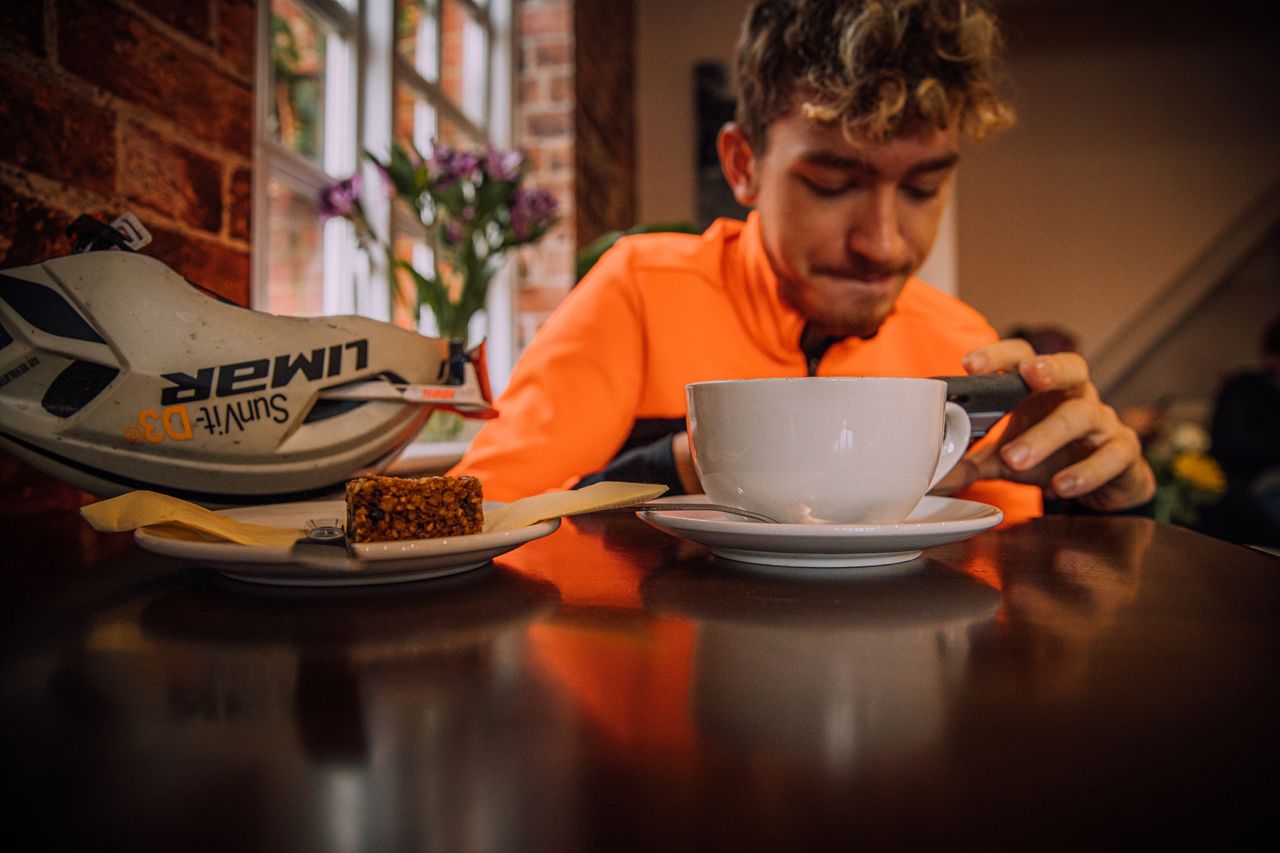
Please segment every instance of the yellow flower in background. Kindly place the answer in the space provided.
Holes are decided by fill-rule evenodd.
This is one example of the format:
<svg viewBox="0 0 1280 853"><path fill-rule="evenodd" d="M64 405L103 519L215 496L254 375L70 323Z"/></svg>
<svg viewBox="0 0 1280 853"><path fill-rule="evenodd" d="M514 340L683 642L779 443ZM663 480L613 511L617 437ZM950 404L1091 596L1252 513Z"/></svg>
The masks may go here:
<svg viewBox="0 0 1280 853"><path fill-rule="evenodd" d="M1215 459L1203 453L1194 451L1186 451L1176 455L1173 459L1171 465L1172 472L1176 478L1186 481L1196 488L1208 492L1218 494L1225 492L1226 486L1226 478L1221 468Z"/></svg>
<svg viewBox="0 0 1280 853"><path fill-rule="evenodd" d="M1209 436L1200 424L1189 422L1166 422L1162 426L1156 439L1146 448L1145 455L1156 476L1157 486L1154 502L1154 515L1157 520L1194 527L1200 523L1202 510L1219 502L1225 494L1227 486L1225 474L1210 452Z"/></svg>

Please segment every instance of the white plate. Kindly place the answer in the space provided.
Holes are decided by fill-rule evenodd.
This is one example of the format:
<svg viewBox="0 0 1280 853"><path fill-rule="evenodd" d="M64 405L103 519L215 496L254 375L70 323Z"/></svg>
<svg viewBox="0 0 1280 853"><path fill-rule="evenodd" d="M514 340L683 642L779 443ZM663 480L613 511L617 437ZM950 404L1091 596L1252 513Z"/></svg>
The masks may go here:
<svg viewBox="0 0 1280 853"><path fill-rule="evenodd" d="M312 544L290 547L259 547L206 539L184 539L144 528L135 531L135 541L149 551L205 563L232 578L259 583L296 586L342 586L404 582L455 574L487 564L491 559L530 541L549 535L559 527L560 518L514 530L432 539L352 544L353 556L341 547ZM339 499L233 508L219 511L226 516L253 523L303 529L310 518L345 518L345 503ZM486 503L486 508L502 506L496 503Z"/></svg>
<svg viewBox="0 0 1280 853"><path fill-rule="evenodd" d="M712 553L725 559L762 566L816 568L879 567L907 562L919 556L925 548L965 539L998 524L1004 518L1000 509L974 501L926 496L904 522L889 524L772 524L753 521L712 510L642 511L636 513L645 521L668 532L709 547ZM661 498L654 502L708 502L705 495Z"/></svg>

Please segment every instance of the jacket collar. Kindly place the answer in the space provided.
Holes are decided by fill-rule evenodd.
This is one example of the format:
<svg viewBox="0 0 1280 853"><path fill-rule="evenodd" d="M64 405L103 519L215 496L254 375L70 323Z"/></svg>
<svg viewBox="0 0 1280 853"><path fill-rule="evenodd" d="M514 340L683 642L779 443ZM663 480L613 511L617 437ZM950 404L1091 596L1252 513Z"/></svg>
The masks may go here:
<svg viewBox="0 0 1280 853"><path fill-rule="evenodd" d="M751 211L745 222L719 219L713 227L730 227L737 231L734 249L725 254L725 262L737 268L727 270L724 279L729 287L736 290L732 300L744 328L756 343L785 369L802 376L805 371L805 360L798 344L805 324L804 318L782 300L779 293L778 280L764 246L759 212Z"/></svg>

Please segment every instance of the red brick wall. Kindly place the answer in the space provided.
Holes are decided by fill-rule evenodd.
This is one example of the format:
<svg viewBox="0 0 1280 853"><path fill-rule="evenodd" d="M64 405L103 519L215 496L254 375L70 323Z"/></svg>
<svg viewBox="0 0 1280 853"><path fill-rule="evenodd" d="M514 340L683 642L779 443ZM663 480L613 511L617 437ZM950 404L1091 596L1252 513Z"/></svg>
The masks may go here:
<svg viewBox="0 0 1280 853"><path fill-rule="evenodd" d="M154 243L145 250L186 276L242 304L248 304L255 11L252 0L8 0L0 4L0 250L0 269L25 265L68 253L64 227L81 212L108 218L131 209L153 234ZM85 502L84 496L0 453L0 513L36 512Z"/></svg>
<svg viewBox="0 0 1280 853"><path fill-rule="evenodd" d="M574 0L518 0L516 8L517 54L517 76L515 142L529 157L528 184L550 190L560 203L564 220L536 246L519 252L522 286L518 298L519 323L518 344L523 349L532 335L572 286L575 230L573 114Z"/></svg>
<svg viewBox="0 0 1280 853"><path fill-rule="evenodd" d="M123 210L133 210L155 236L147 250L189 278L248 305L255 13L250 0L10 0L0 3L0 251L0 268L24 265L68 253L64 227L83 211L109 218ZM515 142L530 156L530 183L556 193L565 221L537 246L521 251L520 346L524 345L573 284L573 258L578 244L609 228L628 227L634 206L632 121L630 84L631 1L575 0L516 0L517 75ZM86 498L0 452L0 513L34 512L83 503ZM576 152L574 130L585 128L591 139ZM575 64L591 64L591 77L575 74Z"/></svg>
<svg viewBox="0 0 1280 853"><path fill-rule="evenodd" d="M517 7L518 47L517 144L530 155L530 181L553 191L562 205L565 220L542 244L521 254L522 288L519 298L521 348L574 284L574 253L606 231L628 228L635 224L634 37L634 0L519 0Z"/></svg>

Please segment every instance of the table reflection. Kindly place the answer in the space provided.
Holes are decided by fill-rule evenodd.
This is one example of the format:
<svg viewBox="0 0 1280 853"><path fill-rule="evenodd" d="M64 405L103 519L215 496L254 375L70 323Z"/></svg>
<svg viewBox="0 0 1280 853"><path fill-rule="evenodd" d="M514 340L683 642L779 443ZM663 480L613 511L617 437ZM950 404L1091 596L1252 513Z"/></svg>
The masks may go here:
<svg viewBox="0 0 1280 853"><path fill-rule="evenodd" d="M1155 524L1144 520L1134 520L1131 524L1091 530L1091 537L1070 536L1048 549L1043 542L1024 538L1012 538L1006 541L1003 577L1005 597L1011 621L1033 627L1044 635L1056 637L1064 644L1087 645L1092 638L1115 622L1119 609L1136 599Z"/></svg>
<svg viewBox="0 0 1280 853"><path fill-rule="evenodd" d="M968 634L974 625L992 620L1000 607L1000 592L975 579L920 559L904 573L892 578L797 579L736 569L729 562L695 563L654 574L643 590L646 603L658 613L676 614L696 621L697 633L691 688L694 723L708 738L738 747L819 760L831 773L844 774L865 763L892 762L937 740L945 724L947 687L963 674L968 660Z"/></svg>
<svg viewBox="0 0 1280 853"><path fill-rule="evenodd" d="M935 849L969 839L1005 849L1240 841L1269 814L1276 787L1261 784L1276 763L1278 565L1273 557L1137 518L1043 518L936 548L894 577L772 575L735 566L627 516L583 517L477 571L420 583L319 590L254 587L105 538L63 557L60 526L17 550L0 677L0 744L12 779L11 812L40 817L39 831L58 849L205 850L650 850Z"/></svg>
<svg viewBox="0 0 1280 853"><path fill-rule="evenodd" d="M1004 636L997 641L1003 652L996 663L1013 682L1007 688L1021 692L1029 689L1049 700L1080 692L1098 642L1114 626L1123 609L1132 605L1138 597L1155 523L1144 519L1124 519L1122 524L1088 526L1088 535L1081 535L1083 520L1053 519L1059 535L1020 535L1017 531L998 540L974 541L969 562L978 566L996 559L1005 603L1001 624ZM1015 659L1006 658L1009 648L1018 650ZM987 552L998 546L998 557ZM981 643L995 646L996 638Z"/></svg>
<svg viewBox="0 0 1280 853"><path fill-rule="evenodd" d="M93 697L98 730L113 730L114 752L81 756L121 782L110 791L79 799L77 821L90 824L122 822L161 810L178 825L210 814L207 792L216 790L222 801L211 810L253 813L253 842L276 849L360 849L367 840L453 849L484 839L506 848L525 835L546 794L534 784L535 771L518 758L526 725L562 732L555 705L536 695L538 681L528 673L524 634L529 623L554 611L560 601L553 585L491 567L464 575L419 583L338 591L262 588L210 575L182 588L108 612L93 624L79 653L63 658L49 714L67 713L61 705ZM568 830L554 821L542 828L554 838ZM304 848L295 846L300 833L309 839Z"/></svg>

